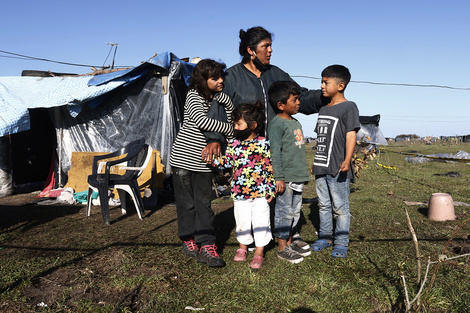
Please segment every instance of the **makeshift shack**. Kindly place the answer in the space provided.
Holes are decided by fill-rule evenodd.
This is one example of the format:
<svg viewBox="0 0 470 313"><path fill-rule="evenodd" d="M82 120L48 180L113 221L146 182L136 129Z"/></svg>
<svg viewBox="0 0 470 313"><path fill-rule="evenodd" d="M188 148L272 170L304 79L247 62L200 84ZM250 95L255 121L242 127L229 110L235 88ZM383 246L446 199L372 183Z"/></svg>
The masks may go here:
<svg viewBox="0 0 470 313"><path fill-rule="evenodd" d="M190 75L195 65L181 60L169 52L164 52L133 68L95 76L91 75L59 77L0 77L0 197L11 194L14 185L46 180L49 173L53 172L55 177L55 188L64 186L67 182L73 152L112 152L139 138L144 137L147 143L160 152L165 174L169 174L169 154L172 144L182 122L184 102Z"/></svg>

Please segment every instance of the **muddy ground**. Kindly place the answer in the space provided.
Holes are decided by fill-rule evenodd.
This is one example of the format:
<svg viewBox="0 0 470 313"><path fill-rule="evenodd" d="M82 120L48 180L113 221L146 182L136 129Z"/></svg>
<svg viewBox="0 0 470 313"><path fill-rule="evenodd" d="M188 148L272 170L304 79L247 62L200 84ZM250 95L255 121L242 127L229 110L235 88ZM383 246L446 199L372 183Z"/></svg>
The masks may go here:
<svg viewBox="0 0 470 313"><path fill-rule="evenodd" d="M15 271L15 275L7 275L9 279L2 278L0 287L1 299L0 312L20 312L35 311L46 305L51 309L63 312L76 312L87 308L93 311L93 307L109 305L115 308L126 306L131 312L144 310L154 292L163 292L168 288L173 288L171 282L175 265L168 253L179 253L180 242L177 236L176 211L171 198L162 199L157 207L147 208L145 218L140 220L134 210L127 215L122 215L120 207L111 208L111 226L104 225L99 207L92 207L92 215L86 218L86 207L82 205L66 205L62 204L42 205L36 193L14 195L0 199L0 262L4 265L1 271ZM225 225L224 230L218 229L218 238L224 242L229 238L234 224L231 210L232 202L227 199L214 201L213 208L217 215L218 225ZM159 283L152 284L146 283L144 288L139 282L148 277L154 277ZM219 249L223 251L223 243L219 243ZM165 258L161 258L163 251L165 251Z"/></svg>

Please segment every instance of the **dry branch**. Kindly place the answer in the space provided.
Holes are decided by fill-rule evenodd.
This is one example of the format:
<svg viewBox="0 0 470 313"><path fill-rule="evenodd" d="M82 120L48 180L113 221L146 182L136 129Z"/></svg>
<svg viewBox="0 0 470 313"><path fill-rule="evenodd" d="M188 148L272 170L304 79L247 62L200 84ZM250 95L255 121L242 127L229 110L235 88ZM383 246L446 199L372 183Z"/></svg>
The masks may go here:
<svg viewBox="0 0 470 313"><path fill-rule="evenodd" d="M417 263L417 284L419 284L421 280L421 262L420 258L419 247L417 237L413 227L407 210L405 206L404 210L406 215L408 228L409 228L412 235L412 237L415 247Z"/></svg>

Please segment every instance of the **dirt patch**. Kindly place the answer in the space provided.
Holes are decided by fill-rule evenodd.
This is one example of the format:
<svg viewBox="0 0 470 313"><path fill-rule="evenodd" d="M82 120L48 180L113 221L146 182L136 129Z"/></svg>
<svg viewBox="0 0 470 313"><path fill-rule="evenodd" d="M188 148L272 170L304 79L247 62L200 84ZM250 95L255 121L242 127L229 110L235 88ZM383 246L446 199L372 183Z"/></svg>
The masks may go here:
<svg viewBox="0 0 470 313"><path fill-rule="evenodd" d="M126 308L132 311L146 311L155 294L166 294L177 288L179 284L186 284L176 277L186 270L185 263L181 264L179 240L176 233L176 207L166 201L161 201L166 205L155 208L147 209L145 220L139 220L134 210L123 216L119 207L111 208L111 226L104 225L99 207L93 207L91 216L86 218L85 205L38 205L37 193L12 196L0 199L0 244L1 248L0 259L7 264L12 258L29 266L16 276L16 280L7 282L0 279L0 292L14 289L18 299L23 299L16 302L9 297L0 303L0 312L23 312L33 310L40 310L41 305L50 310L69 312L102 310L105 305L107 312L116 307ZM228 199L214 201L213 206L219 226L217 230L221 242L225 242L234 226L232 206L232 201Z"/></svg>
<svg viewBox="0 0 470 313"><path fill-rule="evenodd" d="M31 285L27 287L23 290L23 294L28 298L28 302L33 305L41 303L56 303L58 299L63 298L64 292L67 289L76 286L77 277L75 273L68 269L59 269L43 276L34 277L31 281Z"/></svg>
<svg viewBox="0 0 470 313"><path fill-rule="evenodd" d="M0 206L22 206L30 204L34 204L42 200L41 198L37 198L40 192L38 191L35 192L23 194L18 194L2 198L0 198Z"/></svg>

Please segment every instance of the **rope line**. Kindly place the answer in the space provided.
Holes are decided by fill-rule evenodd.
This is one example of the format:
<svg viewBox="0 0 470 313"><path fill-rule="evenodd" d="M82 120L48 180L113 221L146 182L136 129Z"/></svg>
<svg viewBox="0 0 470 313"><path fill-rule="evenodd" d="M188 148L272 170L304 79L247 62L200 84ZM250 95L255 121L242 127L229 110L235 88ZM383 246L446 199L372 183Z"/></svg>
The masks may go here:
<svg viewBox="0 0 470 313"><path fill-rule="evenodd" d="M389 83L379 82L363 81L359 81L351 80L350 82L356 83L367 84L378 85L397 86L414 87L435 88L439 88L457 90L470 90L470 88L459 87L455 87L443 85L429 84L418 84L396 83ZM290 77L295 77L312 79L321 80L321 78L317 77L301 75L293 75Z"/></svg>
<svg viewBox="0 0 470 313"><path fill-rule="evenodd" d="M381 167L386 169L397 170L397 167L393 166L388 166L381 164L377 162L376 164Z"/></svg>
<svg viewBox="0 0 470 313"><path fill-rule="evenodd" d="M73 63L65 62L50 60L42 58L38 58L24 55L0 50L1 53L3 53L17 56L22 57L26 59L34 60L51 62L60 64L77 66L88 67L100 67L98 66L90 65L86 65Z"/></svg>

